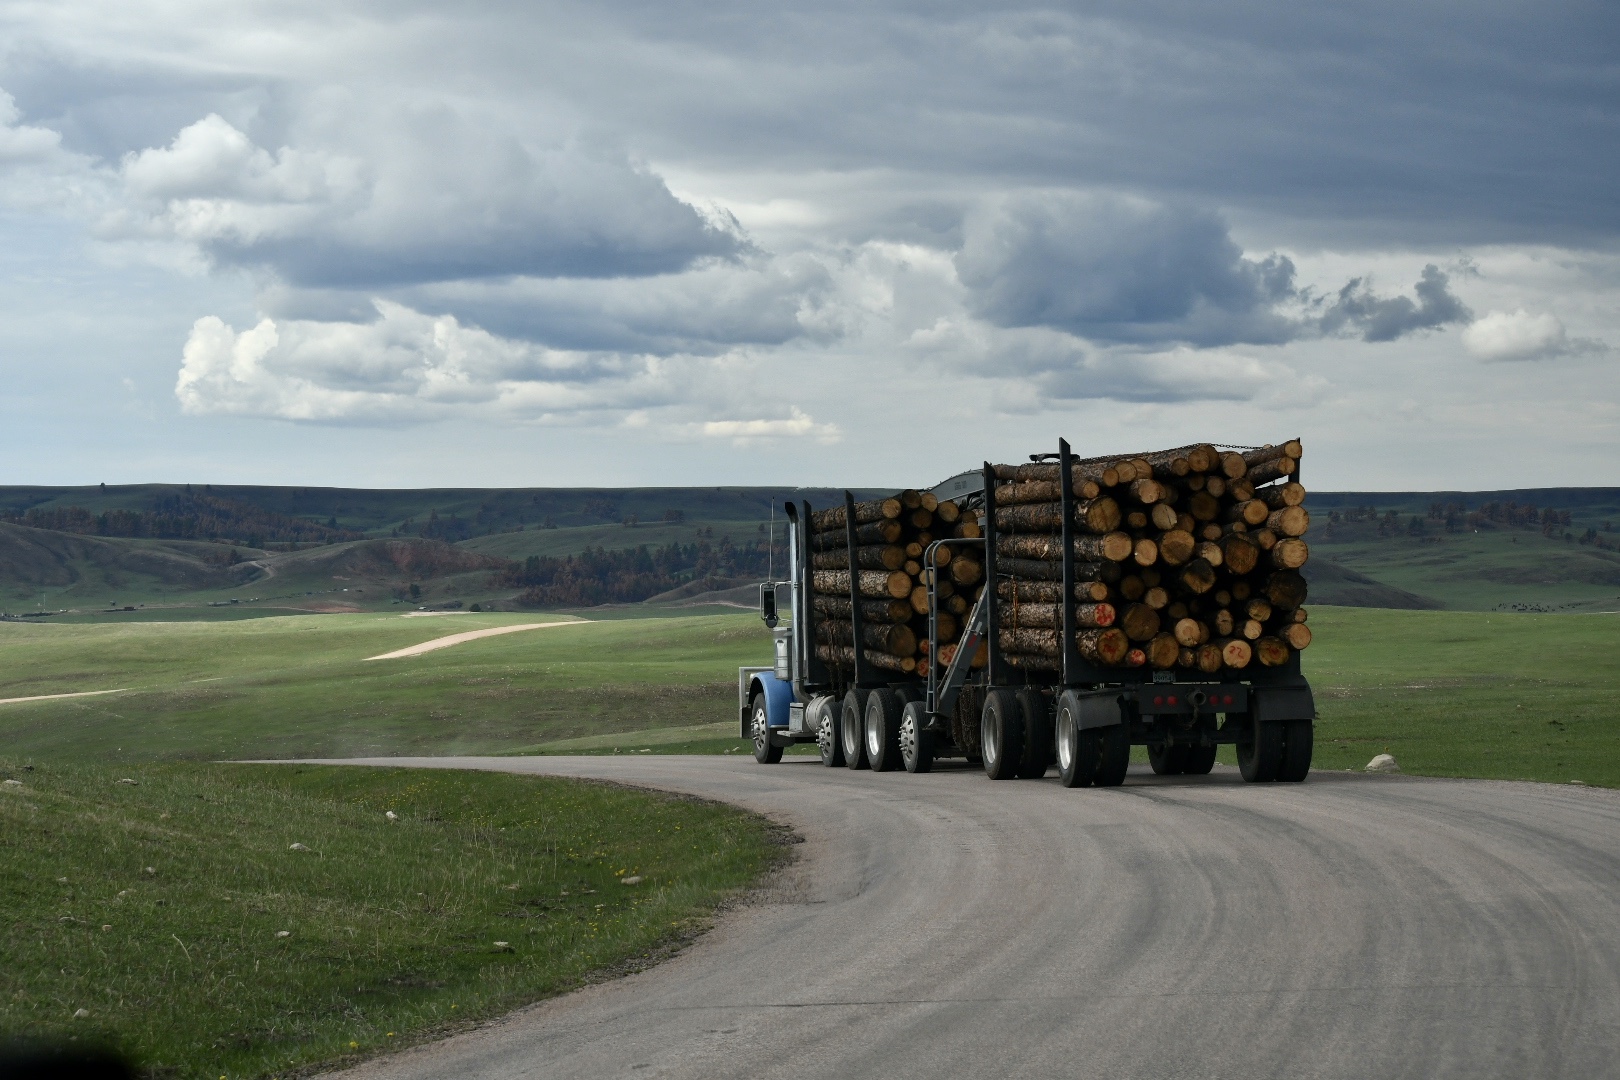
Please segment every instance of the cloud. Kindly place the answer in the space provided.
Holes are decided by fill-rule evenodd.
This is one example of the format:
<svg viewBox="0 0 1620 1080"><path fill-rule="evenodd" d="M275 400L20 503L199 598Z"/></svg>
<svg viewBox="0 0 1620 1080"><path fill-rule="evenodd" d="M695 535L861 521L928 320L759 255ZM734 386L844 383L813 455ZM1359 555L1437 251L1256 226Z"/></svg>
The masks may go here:
<svg viewBox="0 0 1620 1080"><path fill-rule="evenodd" d="M1599 351L1605 348L1602 342L1586 339L1569 338L1564 323L1549 313L1531 314L1521 308L1512 312L1492 311L1470 324L1462 333L1463 344L1472 355L1486 361L1520 361L1546 359L1577 353Z"/></svg>
<svg viewBox="0 0 1620 1080"><path fill-rule="evenodd" d="M24 164L42 164L64 156L59 133L49 129L20 123L21 115L11 94L0 89L0 167L13 167Z"/></svg>
<svg viewBox="0 0 1620 1080"><path fill-rule="evenodd" d="M1320 317L1319 324L1325 334L1358 333L1366 342L1387 342L1417 331L1436 329L1448 324L1469 322L1473 315L1465 304L1449 291L1449 277L1432 264L1424 266L1420 279L1413 287L1418 301L1402 296L1382 298L1372 293L1369 283L1363 278L1351 279L1339 292Z"/></svg>
<svg viewBox="0 0 1620 1080"><path fill-rule="evenodd" d="M1216 214L1124 196L1047 192L996 199L969 214L956 266L974 314L1002 327L1051 326L1091 340L1119 342L1183 341L1204 346L1287 340L1297 332L1275 309L1294 296L1294 265L1284 256L1247 259Z"/></svg>
<svg viewBox="0 0 1620 1080"><path fill-rule="evenodd" d="M185 413L228 414L306 421L389 423L430 419L473 408L523 420L628 408L669 401L673 394L657 361L617 355L559 351L498 337L445 316L432 316L380 300L374 322L356 323L264 319L240 333L213 315L197 320L184 347L175 393Z"/></svg>
<svg viewBox="0 0 1620 1080"><path fill-rule="evenodd" d="M789 417L784 419L727 420L705 422L701 429L703 436L729 438L738 446L748 445L763 439L790 438L813 438L824 444L839 442L843 433L836 424L817 424L813 418L796 407L791 407Z"/></svg>
<svg viewBox="0 0 1620 1080"><path fill-rule="evenodd" d="M678 272L705 258L733 258L748 248L732 222L678 200L657 176L613 151L573 141L536 144L442 106L379 118L358 117L337 134L345 151L284 146L272 154L215 113L183 129L169 145L125 155L119 172L125 202L100 221L103 238L167 238L193 245L217 266L255 268L293 285L324 288L372 288L517 275L591 278Z"/></svg>

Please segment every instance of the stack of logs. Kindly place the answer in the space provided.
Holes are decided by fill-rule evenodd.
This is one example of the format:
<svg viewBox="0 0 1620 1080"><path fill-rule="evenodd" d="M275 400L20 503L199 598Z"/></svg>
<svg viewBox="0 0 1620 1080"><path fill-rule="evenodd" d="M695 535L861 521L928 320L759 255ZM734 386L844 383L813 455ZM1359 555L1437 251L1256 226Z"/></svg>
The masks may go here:
<svg viewBox="0 0 1620 1080"><path fill-rule="evenodd" d="M1298 569L1307 561L1305 489L1295 480L1302 445L1293 441L1239 453L1200 444L1136 457L1073 460L1078 652L1096 665L1191 669L1210 675L1251 665L1278 667L1311 641L1304 607L1306 584ZM1059 464L1044 461L995 467L999 645L1008 666L1058 671L1062 550Z"/></svg>
<svg viewBox="0 0 1620 1080"><path fill-rule="evenodd" d="M925 676L932 658L928 655L928 605L924 558L931 541L948 538L975 539L983 536L979 521L950 501L941 502L931 493L906 490L891 498L855 503L857 586L863 626L862 658L875 669ZM813 587L812 605L818 658L848 670L854 665L854 633L845 506L815 512L810 517L809 550ZM935 550L939 640L957 641L967 613L983 587L982 544L943 545ZM940 660L949 663L949 655L942 648Z"/></svg>

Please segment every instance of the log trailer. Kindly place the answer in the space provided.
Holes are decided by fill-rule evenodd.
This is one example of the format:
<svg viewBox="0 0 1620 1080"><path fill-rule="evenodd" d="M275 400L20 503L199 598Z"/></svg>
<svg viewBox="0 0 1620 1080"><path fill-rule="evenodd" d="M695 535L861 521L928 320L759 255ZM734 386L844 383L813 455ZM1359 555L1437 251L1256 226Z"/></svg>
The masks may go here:
<svg viewBox="0 0 1620 1080"><path fill-rule="evenodd" d="M982 524L982 536L930 538L920 579L927 590L927 640L916 642L927 662L925 675L873 663L884 658L862 648L818 649L818 621L828 618L816 598L811 548L813 508L807 502L787 503L789 577L759 586L760 615L773 634L774 664L739 669L739 729L761 764L777 764L788 746L815 742L825 766L928 773L936 760L954 758L981 765L990 779L1039 778L1056 765L1064 787L1117 786L1125 779L1132 745L1146 746L1154 773L1208 774L1220 744L1235 745L1242 779L1249 782L1302 782L1310 770L1315 703L1296 648L1273 666L1188 667L1189 650L1180 650L1181 663L1105 664L1081 654L1086 614L1102 606L1076 597L1084 589L1076 549L1084 551L1086 502L1075 494L1084 481L1065 441L1056 454L1031 455L1031 461L1055 462L1056 495L1060 498L1061 582L1053 609L1058 655L1037 666L1003 648L1016 608L1006 597L1011 574L998 570L997 491L1009 469L990 465L955 476L930 491L936 502L950 501ZM940 547L983 561L983 583L966 615L942 615ZM854 643L873 640L862 614L872 602L861 594L856 500L846 491L842 517L849 584L848 614Z"/></svg>

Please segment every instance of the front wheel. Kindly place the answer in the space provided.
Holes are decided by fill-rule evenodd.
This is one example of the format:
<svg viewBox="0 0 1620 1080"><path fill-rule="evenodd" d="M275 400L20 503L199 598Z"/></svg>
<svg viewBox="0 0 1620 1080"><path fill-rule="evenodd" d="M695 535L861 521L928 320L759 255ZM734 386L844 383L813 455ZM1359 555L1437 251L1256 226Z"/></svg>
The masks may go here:
<svg viewBox="0 0 1620 1080"><path fill-rule="evenodd" d="M751 699L752 711L751 731L756 761L762 764L772 764L780 762L783 755L784 748L771 742L768 720L768 711L765 696L760 694Z"/></svg>
<svg viewBox="0 0 1620 1080"><path fill-rule="evenodd" d="M910 773L927 773L931 771L934 758L934 734L928 727L928 716L922 702L911 702L906 705L902 715L899 737L900 753L906 771Z"/></svg>

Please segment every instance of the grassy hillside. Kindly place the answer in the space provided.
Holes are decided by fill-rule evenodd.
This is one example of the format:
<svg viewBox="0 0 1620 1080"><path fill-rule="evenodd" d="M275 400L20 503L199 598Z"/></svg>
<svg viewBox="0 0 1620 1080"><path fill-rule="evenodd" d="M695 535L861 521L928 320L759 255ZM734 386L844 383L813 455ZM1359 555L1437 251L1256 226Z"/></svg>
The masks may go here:
<svg viewBox="0 0 1620 1080"><path fill-rule="evenodd" d="M118 761L268 756L575 751L740 750L733 733L736 669L769 658L769 637L754 615L611 621L512 633L405 659L368 662L363 658L445 634L523 621L507 614L429 618L355 615L264 619L231 624L147 624L120 627L0 624L0 697L130 687L131 693L0 706L0 733L11 753L50 759ZM1318 765L1355 769L1380 752L1391 751L1409 772L1620 784L1620 729L1608 704L1620 689L1620 616L1522 614L1317 608L1310 619L1317 636L1304 661L1320 708Z"/></svg>

